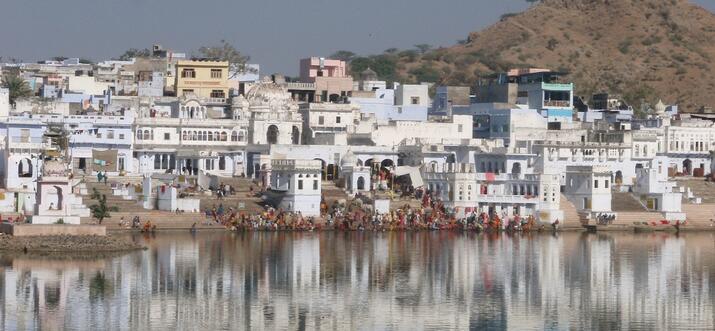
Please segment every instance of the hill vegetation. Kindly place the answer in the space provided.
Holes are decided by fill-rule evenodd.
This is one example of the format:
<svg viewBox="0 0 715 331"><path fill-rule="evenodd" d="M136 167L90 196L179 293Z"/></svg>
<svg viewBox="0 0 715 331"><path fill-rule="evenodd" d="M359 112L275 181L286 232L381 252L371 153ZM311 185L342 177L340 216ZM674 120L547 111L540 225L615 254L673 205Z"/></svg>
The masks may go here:
<svg viewBox="0 0 715 331"><path fill-rule="evenodd" d="M594 93L605 92L620 94L631 104L638 105L642 102L653 104L661 97L665 103L678 103L683 111L695 111L704 106L715 106L715 31L715 14L685 0L544 0L524 12L504 15L499 22L481 31L470 33L467 38L450 47L432 49L429 45L416 45L414 50L389 49L381 54L362 56L343 51L344 59L350 62L352 73L358 73L370 66L384 80L412 82L428 81L447 84L472 86L484 77L513 68L530 67L546 68L569 73L566 77L576 84L577 94L587 98Z"/></svg>

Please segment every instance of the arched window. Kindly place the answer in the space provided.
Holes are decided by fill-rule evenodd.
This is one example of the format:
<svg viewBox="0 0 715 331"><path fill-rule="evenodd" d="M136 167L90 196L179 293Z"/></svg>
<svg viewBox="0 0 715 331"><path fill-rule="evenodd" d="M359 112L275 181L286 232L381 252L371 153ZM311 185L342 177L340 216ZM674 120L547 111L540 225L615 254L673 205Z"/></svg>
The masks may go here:
<svg viewBox="0 0 715 331"><path fill-rule="evenodd" d="M188 140L189 138L189 134L188 136L187 131L182 131L182 140Z"/></svg>
<svg viewBox="0 0 715 331"><path fill-rule="evenodd" d="M152 140L151 133L152 132L148 130L144 130L144 139Z"/></svg>
<svg viewBox="0 0 715 331"><path fill-rule="evenodd" d="M231 136L231 141L236 142L234 141L238 141L238 133L236 131L232 131Z"/></svg>
<svg viewBox="0 0 715 331"><path fill-rule="evenodd" d="M239 130L238 137L238 141L245 141L245 133L242 129L240 132Z"/></svg>
<svg viewBox="0 0 715 331"><path fill-rule="evenodd" d="M199 140L198 139L197 131L193 131L192 134L192 140L197 141L195 140Z"/></svg>
<svg viewBox="0 0 715 331"><path fill-rule="evenodd" d="M210 132L209 130L208 135L208 141L213 141L214 136L213 132Z"/></svg>
<svg viewBox="0 0 715 331"><path fill-rule="evenodd" d="M136 133L136 136L137 140L143 140L143 131L140 129L138 129Z"/></svg>

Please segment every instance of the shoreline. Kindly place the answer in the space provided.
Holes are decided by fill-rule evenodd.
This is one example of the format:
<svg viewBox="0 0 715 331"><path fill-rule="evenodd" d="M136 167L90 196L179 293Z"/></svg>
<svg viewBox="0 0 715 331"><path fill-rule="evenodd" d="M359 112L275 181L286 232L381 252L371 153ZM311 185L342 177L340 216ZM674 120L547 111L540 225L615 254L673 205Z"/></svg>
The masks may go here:
<svg viewBox="0 0 715 331"><path fill-rule="evenodd" d="M230 229L220 225L208 227L199 227L192 229L191 225L175 225L166 227L159 227L152 231L144 232L138 229L108 228L106 232L114 234L151 234L155 233L188 231L193 233L223 231L237 233L262 232L299 232L303 233L312 232L316 233L327 232L354 232L371 233L394 232L451 232L474 233L543 233L566 232L588 232L592 233L607 232L620 232L649 233L653 232L662 233L697 232L701 231L708 232L715 232L715 227L702 225L681 226L678 230L674 227L664 227L648 228L633 226L597 226L590 228L579 226L573 226L561 227L555 230L547 227L540 230L520 231L522 230L503 230L499 231L470 229L379 229L375 230L371 229L339 229L335 228L307 229Z"/></svg>
<svg viewBox="0 0 715 331"><path fill-rule="evenodd" d="M31 236L17 237L9 235L2 235L0 238L0 252L15 252L39 254L64 253L88 253L92 254L101 253L114 253L129 252L148 249L147 247L138 244L124 238L121 238L110 235L104 236L93 236L89 235L75 236L66 235L48 236Z"/></svg>

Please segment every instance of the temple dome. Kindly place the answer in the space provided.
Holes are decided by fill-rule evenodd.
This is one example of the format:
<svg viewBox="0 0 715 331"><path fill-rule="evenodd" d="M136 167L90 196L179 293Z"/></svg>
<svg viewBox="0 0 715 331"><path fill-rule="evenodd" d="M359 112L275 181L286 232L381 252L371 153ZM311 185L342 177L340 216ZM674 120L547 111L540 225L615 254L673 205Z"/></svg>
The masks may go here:
<svg viewBox="0 0 715 331"><path fill-rule="evenodd" d="M285 110L289 109L293 102L290 93L283 87L269 80L264 78L261 82L253 86L246 94L246 98L251 107L268 107L272 110Z"/></svg>
<svg viewBox="0 0 715 331"><path fill-rule="evenodd" d="M369 67L361 73L361 79L364 81L377 81L378 79L378 74L373 70Z"/></svg>
<svg viewBox="0 0 715 331"><path fill-rule="evenodd" d="M243 108L247 108L251 105L250 104L246 98L242 95L239 95L239 96L232 98L232 106L234 107Z"/></svg>
<svg viewBox="0 0 715 331"><path fill-rule="evenodd" d="M357 164L357 158L351 150L347 150L349 151L342 157L341 162L341 167L352 166L356 166Z"/></svg>
<svg viewBox="0 0 715 331"><path fill-rule="evenodd" d="M661 115L665 114L666 110L666 105L661 101L663 100L659 100L659 101L655 106L655 112L657 115Z"/></svg>

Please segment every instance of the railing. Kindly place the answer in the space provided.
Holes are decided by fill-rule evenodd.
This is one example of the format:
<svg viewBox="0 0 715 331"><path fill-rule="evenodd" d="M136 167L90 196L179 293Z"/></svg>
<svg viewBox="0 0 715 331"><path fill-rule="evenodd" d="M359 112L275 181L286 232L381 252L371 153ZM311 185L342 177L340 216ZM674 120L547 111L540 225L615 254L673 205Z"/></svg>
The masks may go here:
<svg viewBox="0 0 715 331"><path fill-rule="evenodd" d="M570 101L552 100L545 100L544 103L544 107L569 107L571 106Z"/></svg>

